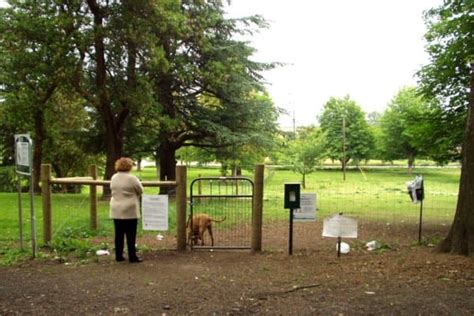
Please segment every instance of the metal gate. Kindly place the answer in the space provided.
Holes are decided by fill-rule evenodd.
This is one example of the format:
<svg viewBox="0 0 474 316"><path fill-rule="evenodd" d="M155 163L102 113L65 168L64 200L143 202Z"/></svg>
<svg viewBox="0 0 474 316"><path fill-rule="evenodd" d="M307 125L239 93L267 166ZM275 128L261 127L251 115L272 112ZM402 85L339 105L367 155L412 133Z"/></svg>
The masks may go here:
<svg viewBox="0 0 474 316"><path fill-rule="evenodd" d="M187 243L191 249L251 249L252 220L252 214L254 194L254 184L250 179L243 177L201 177L192 181L190 187L190 215L187 221ZM210 223L204 216L210 219Z"/></svg>

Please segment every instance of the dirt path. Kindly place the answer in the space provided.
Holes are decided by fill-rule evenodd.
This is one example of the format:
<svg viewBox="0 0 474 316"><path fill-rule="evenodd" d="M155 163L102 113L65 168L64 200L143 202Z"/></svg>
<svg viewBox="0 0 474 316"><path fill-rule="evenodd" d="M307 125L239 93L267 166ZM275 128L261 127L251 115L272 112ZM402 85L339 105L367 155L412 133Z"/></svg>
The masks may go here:
<svg viewBox="0 0 474 316"><path fill-rule="evenodd" d="M153 250L142 255L145 261L139 264L116 263L110 255L85 264L78 262L66 263L38 260L26 262L18 266L0 268L0 315L28 314L43 315L97 314L166 315L190 314L207 315L279 314L284 315L327 314L331 315L350 314L425 314L441 314L474 315L474 260L470 258L435 253L431 247L413 246L410 242L392 241L397 246L386 251L370 252L354 242L350 253L337 259L333 240L320 238L303 243L301 234L312 233L312 229L300 229L295 239L294 256L288 256L286 248L287 239L277 234L285 229L285 225L275 225L265 231L266 241L265 251L259 255L246 252L200 251L180 253L170 250Z"/></svg>

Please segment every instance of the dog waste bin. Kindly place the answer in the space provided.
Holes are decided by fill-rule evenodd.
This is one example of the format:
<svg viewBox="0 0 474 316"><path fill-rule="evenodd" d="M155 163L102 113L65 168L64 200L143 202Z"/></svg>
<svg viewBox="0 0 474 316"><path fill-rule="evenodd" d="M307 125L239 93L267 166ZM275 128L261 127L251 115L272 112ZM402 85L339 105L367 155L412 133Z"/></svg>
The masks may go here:
<svg viewBox="0 0 474 316"><path fill-rule="evenodd" d="M415 179L407 183L407 185L408 193L413 203L417 203L423 200L424 198L424 190L423 177L421 176L416 176Z"/></svg>

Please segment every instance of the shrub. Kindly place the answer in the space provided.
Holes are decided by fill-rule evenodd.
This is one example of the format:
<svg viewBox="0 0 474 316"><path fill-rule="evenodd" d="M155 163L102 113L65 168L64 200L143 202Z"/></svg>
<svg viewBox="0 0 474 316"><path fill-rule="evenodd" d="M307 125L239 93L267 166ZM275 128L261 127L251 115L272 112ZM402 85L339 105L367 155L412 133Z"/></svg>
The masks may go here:
<svg viewBox="0 0 474 316"><path fill-rule="evenodd" d="M15 192L17 189L16 172L15 174L14 166L7 166L3 167L0 167L0 192Z"/></svg>
<svg viewBox="0 0 474 316"><path fill-rule="evenodd" d="M80 258L84 258L95 249L90 240L90 236L89 232L78 229L73 229L68 227L63 230L55 236L49 245L56 254L60 260L64 260L68 255L73 253Z"/></svg>

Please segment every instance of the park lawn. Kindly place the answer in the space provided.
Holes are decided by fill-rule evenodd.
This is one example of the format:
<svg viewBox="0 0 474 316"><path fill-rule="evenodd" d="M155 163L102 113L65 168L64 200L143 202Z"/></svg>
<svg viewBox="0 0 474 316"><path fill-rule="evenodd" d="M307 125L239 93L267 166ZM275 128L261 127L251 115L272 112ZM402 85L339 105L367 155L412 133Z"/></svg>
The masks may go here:
<svg viewBox="0 0 474 316"><path fill-rule="evenodd" d="M346 181L342 180L341 170L331 169L317 170L306 177L306 186L301 192L313 192L317 194L317 215L318 219L340 212L360 218L389 222L402 221L416 221L419 215L420 205L411 203L406 188L406 182L413 179L413 175L408 175L405 168L367 168L362 170L350 168L346 175ZM457 197L460 173L459 168L417 168L416 174L423 175L425 182L425 199L423 207L423 220L450 225L453 218ZM110 236L113 230L112 222L108 216L108 201L98 201L98 230L92 233L89 228L89 204L88 189L86 185L80 194L53 194L53 235L65 229L84 231L88 234ZM267 167L265 171L264 190L264 220L280 220L287 219L289 213L283 207L284 182L301 182L301 175L290 171ZM7 244L17 241L19 237L18 193L0 193L0 244ZM189 184L200 175L204 177L219 176L219 168L193 168L187 168L188 197L190 193ZM23 230L24 240L30 240L31 232L28 194L22 193L23 216ZM42 243L43 220L40 196L34 196L34 204L36 219L36 228L38 243ZM169 231L160 233L175 235L175 204L172 198L169 204ZM146 168L134 173L142 180L156 180L156 172L154 168ZM158 194L158 187L147 187L144 194ZM158 232L143 231L140 226L138 235L155 234ZM252 171L244 171L243 176L253 179Z"/></svg>
<svg viewBox="0 0 474 316"><path fill-rule="evenodd" d="M346 181L342 181L342 171L335 169L327 170L319 170L306 176L306 188L302 188L302 192L313 192L317 194L317 202L318 214L320 218L340 212L350 214L369 219L376 219L392 221L401 221L415 218L419 216L420 204L413 204L407 194L406 183L414 178L404 168L368 168L363 170L351 169L346 173ZM451 222L453 217L458 192L460 170L456 168L418 168L416 175L423 175L425 184L424 219L434 221ZM282 194L284 182L301 182L301 176L290 171L278 171L270 171L265 186L265 212L271 215L283 208ZM277 217L286 217L286 215L281 215Z"/></svg>

